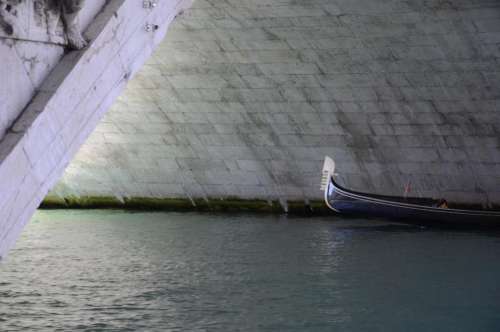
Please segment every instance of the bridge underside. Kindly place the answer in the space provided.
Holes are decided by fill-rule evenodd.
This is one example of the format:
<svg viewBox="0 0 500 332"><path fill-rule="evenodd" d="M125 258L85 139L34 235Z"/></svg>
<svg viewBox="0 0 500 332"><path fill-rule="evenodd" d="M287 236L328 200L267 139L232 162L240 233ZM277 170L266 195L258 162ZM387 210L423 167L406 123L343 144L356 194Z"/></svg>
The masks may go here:
<svg viewBox="0 0 500 332"><path fill-rule="evenodd" d="M10 64L0 69L9 84L0 86L0 141L0 257L12 245L22 228L79 149L77 158L71 163L50 196L69 201L92 197L109 197L119 202L154 198L200 202L241 199L280 202L284 208L289 201L308 203L321 198L318 188L322 160L325 154L336 158L340 184L359 191L398 195L407 187L414 196L444 197L453 202L493 205L500 203L500 83L500 6L497 1L453 1L345 0L287 1L240 0L219 1L200 0L174 24L170 35L121 96L83 147L81 146L126 84L163 37L173 17L188 5L188 1L158 1L155 8L150 1L113 0L90 2L95 10L82 15L90 45L82 51L63 52L65 40L57 31L46 36L15 28L19 35L12 35L0 10L0 52Z"/></svg>
<svg viewBox="0 0 500 332"><path fill-rule="evenodd" d="M50 197L64 204L89 205L102 203L141 202L140 198L180 199L189 202L217 202L234 199L307 202L322 199L318 187L323 156L331 155L337 162L340 183L355 190L400 196L407 187L414 196L444 197L454 202L490 205L500 203L500 66L500 6L497 1L412 1L360 0L287 1L232 0L228 1L199 1L173 24L171 33L118 100L71 164Z"/></svg>

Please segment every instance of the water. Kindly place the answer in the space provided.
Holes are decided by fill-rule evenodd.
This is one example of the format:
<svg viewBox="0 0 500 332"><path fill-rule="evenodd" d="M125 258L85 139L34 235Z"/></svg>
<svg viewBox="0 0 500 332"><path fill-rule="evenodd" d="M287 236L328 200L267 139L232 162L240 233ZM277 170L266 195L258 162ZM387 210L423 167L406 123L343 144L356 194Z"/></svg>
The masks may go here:
<svg viewBox="0 0 500 332"><path fill-rule="evenodd" d="M151 213L39 211L12 252L0 265L0 331L389 331L500 331L500 233L441 231L370 221L313 218L309 219L274 217Z"/></svg>

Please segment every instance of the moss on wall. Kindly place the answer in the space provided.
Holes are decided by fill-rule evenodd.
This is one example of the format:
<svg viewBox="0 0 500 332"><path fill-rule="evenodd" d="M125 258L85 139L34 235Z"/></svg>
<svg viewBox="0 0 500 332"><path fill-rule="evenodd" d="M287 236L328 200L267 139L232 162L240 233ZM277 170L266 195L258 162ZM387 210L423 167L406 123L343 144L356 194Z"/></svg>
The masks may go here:
<svg viewBox="0 0 500 332"><path fill-rule="evenodd" d="M314 201L307 204L303 201L287 201L287 212L278 201L270 201L255 199L242 199L233 197L222 199L197 199L191 200L187 198L164 198L142 197L132 197L120 199L108 196L75 196L61 197L53 195L48 195L41 204L40 208L45 209L100 209L104 208L113 209L140 210L163 211L184 211L217 212L238 212L267 213L278 214L285 213L301 215L307 214L312 215L327 214L331 213L322 201Z"/></svg>

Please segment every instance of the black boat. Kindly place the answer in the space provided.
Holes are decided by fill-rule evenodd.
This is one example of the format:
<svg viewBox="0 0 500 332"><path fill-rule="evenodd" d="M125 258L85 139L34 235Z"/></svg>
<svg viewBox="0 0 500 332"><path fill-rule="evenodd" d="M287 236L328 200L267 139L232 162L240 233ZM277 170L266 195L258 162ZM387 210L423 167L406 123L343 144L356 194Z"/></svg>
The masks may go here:
<svg viewBox="0 0 500 332"><path fill-rule="evenodd" d="M500 226L500 211L486 210L472 210L449 208L440 203L438 200L426 198L409 198L379 195L355 192L342 187L335 182L335 162L330 157L325 157L321 187L324 192L324 198L328 207L337 212L344 214L355 214L373 217L380 217L414 223L429 223L446 226L452 225L459 226Z"/></svg>

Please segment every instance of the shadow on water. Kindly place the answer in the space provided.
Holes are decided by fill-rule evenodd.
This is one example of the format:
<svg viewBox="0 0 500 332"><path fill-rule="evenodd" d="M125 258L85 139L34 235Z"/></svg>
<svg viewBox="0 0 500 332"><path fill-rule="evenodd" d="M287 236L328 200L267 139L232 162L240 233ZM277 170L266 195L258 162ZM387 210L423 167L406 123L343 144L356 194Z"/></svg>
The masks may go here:
<svg viewBox="0 0 500 332"><path fill-rule="evenodd" d="M428 232L472 234L494 237L500 237L500 227L491 227L479 225L478 226L470 225L462 225L458 226L454 225L439 225L428 223L405 223L385 220L377 219L369 220L371 219L365 219L361 224L351 225L339 225L338 229L344 229L360 231L388 232L395 233L411 233Z"/></svg>
<svg viewBox="0 0 500 332"><path fill-rule="evenodd" d="M431 232L473 234L491 237L500 237L500 225L489 225L469 223L465 224L440 224L436 222L416 222L409 220L398 220L384 219L373 217L363 217L351 215L340 215L336 214L330 217L318 216L303 217L301 216L284 216L281 217L292 221L303 222L327 222L333 225L336 229L343 230L375 232L408 233Z"/></svg>

